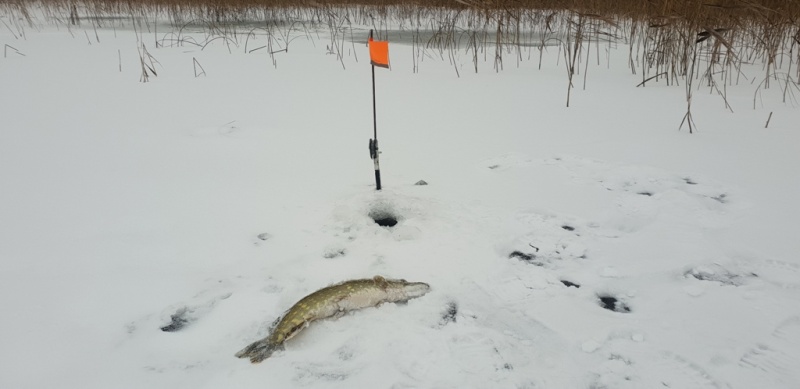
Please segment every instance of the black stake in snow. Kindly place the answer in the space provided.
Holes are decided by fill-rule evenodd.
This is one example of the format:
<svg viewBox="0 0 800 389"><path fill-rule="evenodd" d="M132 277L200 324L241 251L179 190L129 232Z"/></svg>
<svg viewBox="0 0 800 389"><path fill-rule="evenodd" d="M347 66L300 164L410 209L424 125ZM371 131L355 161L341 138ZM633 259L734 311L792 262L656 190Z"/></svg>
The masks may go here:
<svg viewBox="0 0 800 389"><path fill-rule="evenodd" d="M378 62L376 62L375 53L372 46L373 40L373 30L370 30L368 45L370 48L371 59L372 77L373 112L373 118L374 132L373 137L369 142L370 157L373 161L375 174L376 190L381 190L381 183L379 159L379 151L377 133L376 93L375 82L375 69L376 63L380 66L388 67L388 42L386 45L386 50L380 53L385 55L387 59L377 59ZM375 51L381 51L377 47Z"/></svg>
<svg viewBox="0 0 800 389"><path fill-rule="evenodd" d="M376 66L372 65L372 81L373 103L373 114L374 134L374 138L370 140L369 146L370 150L370 156L374 163L375 178L376 184L376 190L381 190L381 182L379 160L379 155L377 135L376 101L375 90L375 67Z"/></svg>

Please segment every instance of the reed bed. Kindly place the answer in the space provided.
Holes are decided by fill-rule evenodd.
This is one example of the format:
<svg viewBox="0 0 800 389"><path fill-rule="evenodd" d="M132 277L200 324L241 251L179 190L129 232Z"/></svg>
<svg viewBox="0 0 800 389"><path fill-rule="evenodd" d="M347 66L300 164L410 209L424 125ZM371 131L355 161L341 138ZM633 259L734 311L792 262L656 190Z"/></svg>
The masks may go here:
<svg viewBox="0 0 800 389"><path fill-rule="evenodd" d="M322 28L329 32L328 52L341 58L349 41L353 42L353 26L369 26L385 37L390 27L410 33L415 55L414 71L423 56L433 54L456 65L460 54L467 53L477 73L479 61L491 59L495 71L501 71L509 61L538 60L541 68L542 51L547 47L557 46L567 74L566 103L569 107L571 92L581 80L585 88L591 54L600 60L601 45L629 44L629 70L641 77L640 88L658 82L685 87L687 111L682 124L694 131L691 105L693 93L702 86L719 95L728 107L726 93L727 87L744 81L757 85L753 104L763 89L781 87L783 100L797 103L796 94L800 89L800 0L440 0L427 1L351 0L290 1L286 0L0 0L0 12L14 16L5 27L24 36L24 22L34 26L40 16L53 21L70 25L89 24L97 26L121 20L136 20L140 29L150 29L155 20L168 20L172 28L153 43L158 46L195 44L202 47L213 41L224 41L230 49L244 47L244 52L267 51L275 64L275 53L288 51L292 34L309 34ZM201 25L207 35L204 41L197 41L182 32L189 25ZM256 33L268 35L267 44L256 47L250 43ZM742 67L760 66L762 73L754 77L743 72Z"/></svg>

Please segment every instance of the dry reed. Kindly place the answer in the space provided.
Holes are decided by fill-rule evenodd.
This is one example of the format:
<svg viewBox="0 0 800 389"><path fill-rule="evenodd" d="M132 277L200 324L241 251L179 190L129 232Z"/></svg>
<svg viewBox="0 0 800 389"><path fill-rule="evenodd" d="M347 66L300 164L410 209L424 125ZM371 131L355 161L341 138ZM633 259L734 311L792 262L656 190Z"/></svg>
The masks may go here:
<svg viewBox="0 0 800 389"><path fill-rule="evenodd" d="M763 90L778 85L785 101L794 99L800 77L800 0L454 0L410 1L371 0L137 0L0 0L0 12L14 14L9 20L33 23L37 14L68 25L87 23L97 26L117 20L134 20L142 31L156 20L170 20L174 30L155 40L156 47L191 44L204 47L213 41L223 41L229 49L243 45L246 53L265 49L276 67L275 54L289 51L290 44L299 34L310 38L311 31L328 30L328 52L341 61L348 40L353 43L353 25L369 26L385 37L391 24L410 34L415 56L413 63L416 72L422 56L433 55L451 62L458 74L457 51L466 50L477 72L481 54L485 61L491 49L495 71L502 70L510 56L518 62L531 57L532 50L538 50L540 69L543 49L556 45L565 62L568 78L567 103L583 64L584 88L593 44L598 64L602 45L630 44L628 65L632 73L641 75L640 87L663 80L667 85L683 85L686 89L687 110L684 120L692 133L695 129L691 112L692 93L703 84L721 97L729 109L726 94L727 86L738 84L744 77L742 66L760 65L763 71L757 82L754 105ZM208 36L202 43L182 32L189 25L201 25ZM257 32L268 36L266 45L250 49L248 45ZM25 28L19 23L5 26L16 36L24 36ZM152 58L141 43L140 57L153 67ZM143 65L143 78L147 73L155 69Z"/></svg>

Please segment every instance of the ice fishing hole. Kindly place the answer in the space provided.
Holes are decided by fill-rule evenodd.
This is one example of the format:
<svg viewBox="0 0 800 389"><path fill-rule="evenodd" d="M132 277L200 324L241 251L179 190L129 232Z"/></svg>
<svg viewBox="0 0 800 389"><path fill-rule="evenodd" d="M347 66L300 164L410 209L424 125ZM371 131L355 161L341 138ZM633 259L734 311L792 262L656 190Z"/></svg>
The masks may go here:
<svg viewBox="0 0 800 389"><path fill-rule="evenodd" d="M373 218L376 224L377 224L383 227L392 227L396 225L397 223L397 219L391 216L389 216L385 217Z"/></svg>
<svg viewBox="0 0 800 389"><path fill-rule="evenodd" d="M368 216L379 226L386 227L391 227L395 226L398 222L398 217L394 213L387 209L381 208L371 210Z"/></svg>
<svg viewBox="0 0 800 389"><path fill-rule="evenodd" d="M624 313L628 313L632 310L625 304L620 301L616 298L612 296L606 295L601 295L597 297L600 299L601 306L605 309L610 310L616 312Z"/></svg>

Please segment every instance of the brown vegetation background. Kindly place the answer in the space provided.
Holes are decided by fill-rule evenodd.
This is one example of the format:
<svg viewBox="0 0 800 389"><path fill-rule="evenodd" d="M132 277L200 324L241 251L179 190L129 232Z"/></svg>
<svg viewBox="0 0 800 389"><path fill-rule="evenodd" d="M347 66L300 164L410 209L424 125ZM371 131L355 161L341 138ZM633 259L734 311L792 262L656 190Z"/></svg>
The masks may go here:
<svg viewBox="0 0 800 389"><path fill-rule="evenodd" d="M294 30L325 29L330 31L330 53L342 56L346 33L353 37L353 27L376 29L379 38L387 36L389 25L411 33L416 57L432 50L453 62L457 51L468 52L478 72L479 56L494 62L494 70L501 71L506 61L530 59L538 48L540 67L543 48L557 46L567 74L566 103L581 74L585 88L589 61L598 58L602 45L629 44L629 70L642 77L640 87L656 82L686 87L687 112L683 123L693 130L692 93L703 85L721 96L727 106L726 87L743 81L756 86L755 105L759 92L776 85L781 88L783 100L796 103L800 88L800 0L434 0L430 1L352 0L61 0L0 0L0 12L15 15L14 20L34 23L35 14L70 25L85 23L99 25L117 17L149 21L167 19L178 30L191 23L205 25L208 40L221 39L229 45L239 45L242 35L246 52L256 51L248 48L249 39L258 30L269 37L265 47L272 57L278 51L288 51L288 36ZM746 74L742 67L758 68L758 75ZM187 39L171 38L170 44L187 44ZM168 43L162 38L155 42L156 47Z"/></svg>

